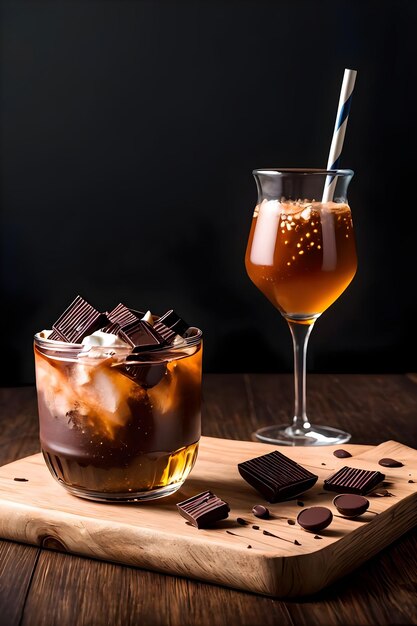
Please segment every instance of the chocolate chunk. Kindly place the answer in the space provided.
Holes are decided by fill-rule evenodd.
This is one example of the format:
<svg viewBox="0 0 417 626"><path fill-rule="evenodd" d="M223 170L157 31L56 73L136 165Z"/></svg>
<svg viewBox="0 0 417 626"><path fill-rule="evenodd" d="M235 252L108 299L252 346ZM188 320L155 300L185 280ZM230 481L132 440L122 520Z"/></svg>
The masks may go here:
<svg viewBox="0 0 417 626"><path fill-rule="evenodd" d="M119 335L120 329L121 331L121 327L118 323L114 322L110 322L104 326L99 330L110 334Z"/></svg>
<svg viewBox="0 0 417 626"><path fill-rule="evenodd" d="M119 371L130 378L139 385L146 389L149 389L155 386L162 380L166 373L167 369L167 365L165 362L159 363L131 363L126 362L116 366Z"/></svg>
<svg viewBox="0 0 417 626"><path fill-rule="evenodd" d="M252 512L256 517L260 518L265 519L269 518L269 511L265 506L261 505L256 505L252 508Z"/></svg>
<svg viewBox="0 0 417 626"><path fill-rule="evenodd" d="M96 331L106 323L106 316L101 313L85 300L81 296L77 295L75 299L53 325L53 332L47 337L51 340L65 341L71 343L81 343L84 337L91 334Z"/></svg>
<svg viewBox="0 0 417 626"><path fill-rule="evenodd" d="M206 491L192 497L176 505L180 514L194 526L200 529L208 527L220 520L227 518L230 510L229 505L210 491Z"/></svg>
<svg viewBox="0 0 417 626"><path fill-rule="evenodd" d="M260 530L260 527L257 525L252 525L252 529L256 530Z"/></svg>
<svg viewBox="0 0 417 626"><path fill-rule="evenodd" d="M343 449L338 449L333 452L333 455L338 458L347 458L352 457L351 453Z"/></svg>
<svg viewBox="0 0 417 626"><path fill-rule="evenodd" d="M304 509L297 515L297 521L300 526L306 530L313 532L318 532L326 528L332 522L333 516L332 512L326 507L317 506Z"/></svg>
<svg viewBox="0 0 417 626"><path fill-rule="evenodd" d="M162 336L167 343L171 343L177 334L178 335L183 336L190 326L173 310L169 310L163 315L158 318L154 325L154 327L158 333Z"/></svg>
<svg viewBox="0 0 417 626"><path fill-rule="evenodd" d="M136 348L135 352L145 350L153 349L158 347L164 343L163 337L147 322L143 320L137 319L133 322L122 326L119 336L133 347Z"/></svg>
<svg viewBox="0 0 417 626"><path fill-rule="evenodd" d="M368 509L369 505L369 500L363 496L355 494L340 494L333 499L333 503L339 513L345 517L354 518L364 513Z"/></svg>
<svg viewBox="0 0 417 626"><path fill-rule="evenodd" d="M277 451L272 452L238 464L238 470L242 477L268 501L272 503L290 498L304 492L312 487L316 482L318 477L281 453Z"/></svg>
<svg viewBox="0 0 417 626"><path fill-rule="evenodd" d="M394 495L391 493L386 489L381 489L379 490L373 491L369 493L369 496L386 497L390 497Z"/></svg>
<svg viewBox="0 0 417 626"><path fill-rule="evenodd" d="M333 491L339 493L349 493L363 495L374 489L378 485L385 479L385 475L377 471L370 471L363 469L352 468L344 466L334 474L324 480L324 490Z"/></svg>
<svg viewBox="0 0 417 626"><path fill-rule="evenodd" d="M135 322L137 320L143 317L144 313L138 312L134 312L123 304L119 303L114 309L107 314L108 319L112 322L118 324L122 327Z"/></svg>
<svg viewBox="0 0 417 626"><path fill-rule="evenodd" d="M390 458L383 458L378 461L378 462L381 466L390 468L401 467L405 464L397 460Z"/></svg>

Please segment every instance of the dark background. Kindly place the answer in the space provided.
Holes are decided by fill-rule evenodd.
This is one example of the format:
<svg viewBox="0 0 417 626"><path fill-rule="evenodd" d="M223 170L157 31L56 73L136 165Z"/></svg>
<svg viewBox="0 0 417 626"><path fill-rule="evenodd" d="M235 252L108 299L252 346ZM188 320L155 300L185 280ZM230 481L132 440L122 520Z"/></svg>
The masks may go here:
<svg viewBox="0 0 417 626"><path fill-rule="evenodd" d="M1 244L2 384L33 383L32 337L34 332L51 325L78 292L100 309L109 309L119 302L160 314L171 306L205 333L205 371L292 371L291 338L285 321L247 278L244 267L245 246L257 193L251 170L258 167L322 167L326 165L344 68L358 69L358 73L341 165L356 171L349 190L357 237L359 268L353 283L317 323L310 340L308 366L310 371L395 372L415 370L413 320L417 312L415 301L415 195L417 4L414 0L338 2L334 0L152 1L29 1L1 2Z"/></svg>

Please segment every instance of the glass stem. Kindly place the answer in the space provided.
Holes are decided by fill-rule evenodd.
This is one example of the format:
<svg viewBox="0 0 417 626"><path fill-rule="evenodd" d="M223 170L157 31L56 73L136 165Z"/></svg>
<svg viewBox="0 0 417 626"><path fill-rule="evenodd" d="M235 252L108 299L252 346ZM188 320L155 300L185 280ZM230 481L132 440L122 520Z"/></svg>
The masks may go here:
<svg viewBox="0 0 417 626"><path fill-rule="evenodd" d="M308 324L297 322L287 319L288 324L292 335L294 356L294 414L293 423L291 429L294 434L302 434L310 429L310 425L306 411L306 361L308 340L314 324L314 322Z"/></svg>

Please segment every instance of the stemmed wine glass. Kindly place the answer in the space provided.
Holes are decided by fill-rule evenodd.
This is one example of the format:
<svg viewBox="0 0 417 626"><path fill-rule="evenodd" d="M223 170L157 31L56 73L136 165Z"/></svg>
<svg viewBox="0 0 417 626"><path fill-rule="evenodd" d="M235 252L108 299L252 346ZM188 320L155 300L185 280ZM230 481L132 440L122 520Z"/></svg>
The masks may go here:
<svg viewBox="0 0 417 626"><path fill-rule="evenodd" d="M272 303L287 321L293 339L295 404L292 423L265 427L256 431L255 438L268 443L290 445L319 445L338 444L349 441L351 434L327 425L315 425L309 422L306 411L306 357L308 340L316 320L345 290L354 277L357 266L356 247L351 212L347 199L347 189L353 175L353 170L297 169L258 169L253 171L258 190L258 201L254 213L247 246L245 262L247 273L254 284ZM333 197L330 202L323 193L330 180L332 185Z"/></svg>

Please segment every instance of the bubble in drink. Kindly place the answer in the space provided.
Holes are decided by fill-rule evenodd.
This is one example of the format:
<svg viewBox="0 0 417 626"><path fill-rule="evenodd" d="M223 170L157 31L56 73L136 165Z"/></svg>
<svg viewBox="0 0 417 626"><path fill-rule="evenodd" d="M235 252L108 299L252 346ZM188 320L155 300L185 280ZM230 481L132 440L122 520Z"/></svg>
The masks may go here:
<svg viewBox="0 0 417 626"><path fill-rule="evenodd" d="M247 272L252 281L264 294L285 316L297 320L314 320L335 301L351 281L355 274L357 265L356 249L350 208L347 203L293 202L264 201L255 208L245 259ZM324 261L330 245L333 260L328 270ZM331 237L326 236L330 228ZM322 230L325 223L326 233Z"/></svg>

